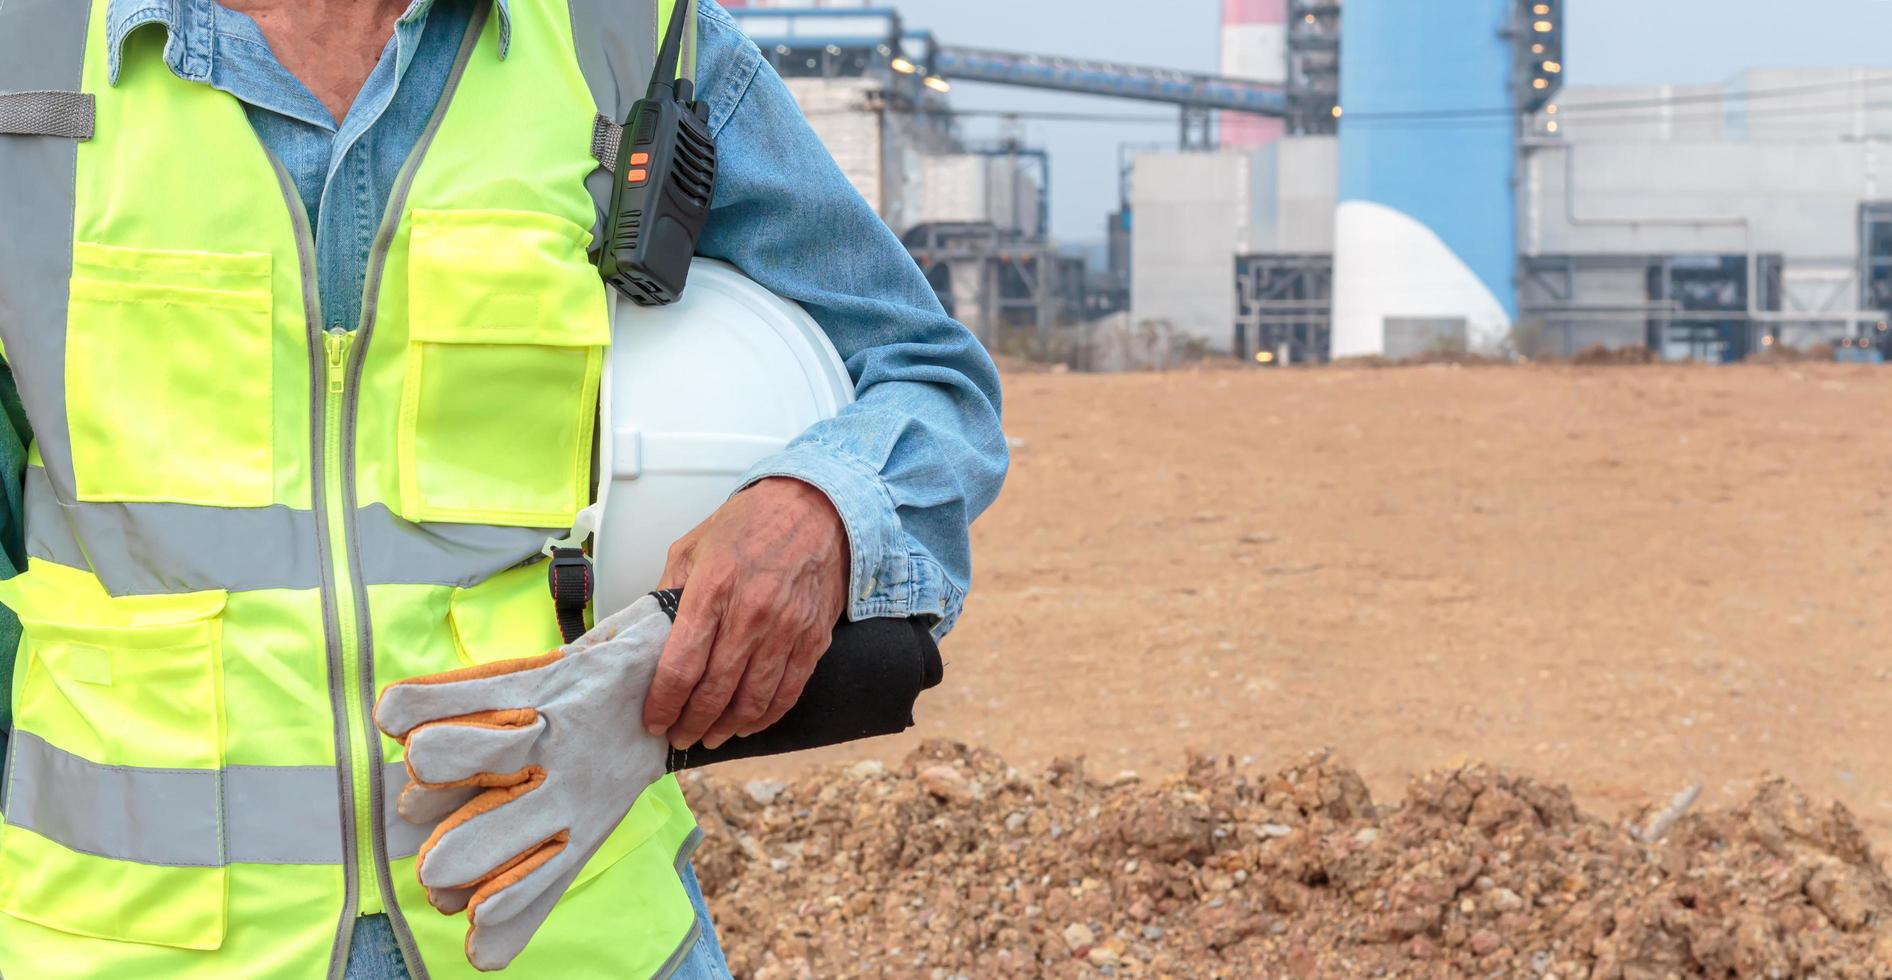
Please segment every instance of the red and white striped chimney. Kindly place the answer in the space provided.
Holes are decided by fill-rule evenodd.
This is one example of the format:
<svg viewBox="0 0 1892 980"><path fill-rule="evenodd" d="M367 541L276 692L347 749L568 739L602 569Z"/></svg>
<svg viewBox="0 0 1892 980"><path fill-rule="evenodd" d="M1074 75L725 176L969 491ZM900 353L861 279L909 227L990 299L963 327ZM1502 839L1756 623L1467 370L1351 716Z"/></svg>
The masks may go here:
<svg viewBox="0 0 1892 980"><path fill-rule="evenodd" d="M1285 83L1287 64L1286 0L1223 0L1220 72L1226 76L1276 84ZM1220 115L1220 137L1223 148L1246 149L1263 146L1280 137L1286 131L1283 119L1225 112Z"/></svg>

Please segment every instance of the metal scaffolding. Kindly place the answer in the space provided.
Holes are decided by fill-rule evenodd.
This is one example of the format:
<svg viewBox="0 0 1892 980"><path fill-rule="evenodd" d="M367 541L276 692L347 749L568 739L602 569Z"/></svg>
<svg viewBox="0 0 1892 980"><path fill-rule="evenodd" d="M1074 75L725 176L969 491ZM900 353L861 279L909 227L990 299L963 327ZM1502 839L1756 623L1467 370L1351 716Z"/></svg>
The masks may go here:
<svg viewBox="0 0 1892 980"><path fill-rule="evenodd" d="M1030 328L1037 353L1047 352L1051 333L1060 322L1080 320L1085 316L1085 272L1082 258L1060 254L1048 241L1013 236L990 224L949 222L921 225L908 232L904 242L950 314L964 324L988 347L997 349L1001 328Z"/></svg>
<svg viewBox="0 0 1892 980"><path fill-rule="evenodd" d="M1287 11L1287 131L1296 135L1331 134L1336 132L1338 120L1334 113L1339 97L1341 26L1342 9L1339 0L1290 0Z"/></svg>
<svg viewBox="0 0 1892 980"><path fill-rule="evenodd" d="M1254 254L1237 256L1235 266L1237 309L1232 347L1235 356L1244 360L1254 356L1260 363L1278 365L1326 361L1330 347L1333 260L1330 254Z"/></svg>

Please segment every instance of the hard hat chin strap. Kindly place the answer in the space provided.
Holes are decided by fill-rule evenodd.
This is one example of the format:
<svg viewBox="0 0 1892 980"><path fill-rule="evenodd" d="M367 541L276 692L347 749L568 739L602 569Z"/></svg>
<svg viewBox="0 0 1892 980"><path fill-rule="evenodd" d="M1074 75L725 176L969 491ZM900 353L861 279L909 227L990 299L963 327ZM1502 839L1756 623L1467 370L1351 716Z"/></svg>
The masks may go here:
<svg viewBox="0 0 1892 980"><path fill-rule="evenodd" d="M592 565L582 548L554 548L548 568L549 584L561 635L566 644L574 643L586 630L585 611L592 597Z"/></svg>
<svg viewBox="0 0 1892 980"><path fill-rule="evenodd" d="M592 563L583 546L594 535L601 510L601 504L593 504L577 514L570 536L562 539L548 539L542 551L548 558L548 582L563 643L573 643L586 632L585 612L591 601L594 589Z"/></svg>

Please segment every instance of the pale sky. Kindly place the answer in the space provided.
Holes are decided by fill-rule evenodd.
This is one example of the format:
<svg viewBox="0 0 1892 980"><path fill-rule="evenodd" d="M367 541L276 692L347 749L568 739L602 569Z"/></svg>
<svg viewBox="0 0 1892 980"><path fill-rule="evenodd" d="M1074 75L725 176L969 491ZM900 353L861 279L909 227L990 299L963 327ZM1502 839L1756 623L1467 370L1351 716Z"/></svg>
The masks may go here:
<svg viewBox="0 0 1892 980"><path fill-rule="evenodd" d="M1572 84L1714 83L1748 67L1892 67L1892 0L1568 0L1566 66ZM1217 55L1220 0L888 0L900 9L909 27L932 30L941 42L1214 71ZM1024 121L1026 141L1051 150L1053 170L1053 234L1073 243L1100 240L1106 213L1115 207L1119 148L1125 144L1176 140L1175 112L1165 106L961 83L952 92L956 108L1151 116L1148 123ZM998 122L981 118L963 123L968 136L996 136Z"/></svg>

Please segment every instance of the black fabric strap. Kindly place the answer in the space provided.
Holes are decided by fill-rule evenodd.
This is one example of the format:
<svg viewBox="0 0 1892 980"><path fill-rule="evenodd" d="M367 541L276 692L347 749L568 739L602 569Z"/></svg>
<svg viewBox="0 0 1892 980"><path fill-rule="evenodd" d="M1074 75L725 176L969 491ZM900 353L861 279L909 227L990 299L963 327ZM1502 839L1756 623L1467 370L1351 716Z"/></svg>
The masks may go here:
<svg viewBox="0 0 1892 980"><path fill-rule="evenodd" d="M586 632L585 611L591 600L593 589L592 565L582 548L555 548L548 566L548 580L561 635L565 644L574 642Z"/></svg>

